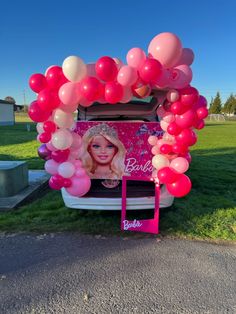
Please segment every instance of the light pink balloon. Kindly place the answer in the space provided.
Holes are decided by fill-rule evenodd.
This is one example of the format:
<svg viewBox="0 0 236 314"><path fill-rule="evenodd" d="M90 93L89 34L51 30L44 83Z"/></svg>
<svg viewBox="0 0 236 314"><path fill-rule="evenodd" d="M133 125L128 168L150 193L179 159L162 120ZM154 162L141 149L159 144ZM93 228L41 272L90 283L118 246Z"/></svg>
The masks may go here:
<svg viewBox="0 0 236 314"><path fill-rule="evenodd" d="M51 151L55 151L58 150L56 147L55 148L50 140L48 143L46 143L47 148Z"/></svg>
<svg viewBox="0 0 236 314"><path fill-rule="evenodd" d="M140 48L133 48L129 50L126 57L127 63L130 66L136 68L140 67L145 60L146 59L146 55L144 51Z"/></svg>
<svg viewBox="0 0 236 314"><path fill-rule="evenodd" d="M68 106L74 106L75 104L79 105L78 104L81 97L79 91L78 83L73 82L69 82L62 85L59 90L59 97L62 103Z"/></svg>
<svg viewBox="0 0 236 314"><path fill-rule="evenodd" d="M179 92L177 90L173 89L172 89L168 91L166 95L167 100L170 102L174 102L178 101L178 100L180 96L179 97Z"/></svg>
<svg viewBox="0 0 236 314"><path fill-rule="evenodd" d="M82 196L86 194L89 190L91 186L91 182L90 178L86 175L85 176L80 178L75 176L71 178L72 184L69 188L66 188L66 191L73 196L81 197Z"/></svg>
<svg viewBox="0 0 236 314"><path fill-rule="evenodd" d="M131 100L133 96L132 89L129 87L124 87L123 90L123 96L120 102L123 103L127 103Z"/></svg>
<svg viewBox="0 0 236 314"><path fill-rule="evenodd" d="M170 123L174 121L175 119L175 118L174 114L167 112L163 117L163 121L164 121L168 123Z"/></svg>
<svg viewBox="0 0 236 314"><path fill-rule="evenodd" d="M76 168L75 175L77 177L84 177L86 175L86 171L81 167L77 169Z"/></svg>
<svg viewBox="0 0 236 314"><path fill-rule="evenodd" d="M156 136L152 135L150 137L149 135L148 142L149 144L153 146L157 145L158 138Z"/></svg>
<svg viewBox="0 0 236 314"><path fill-rule="evenodd" d="M52 159L50 159L46 161L44 167L47 172L52 175L53 175L57 174L58 170L59 163L58 163Z"/></svg>
<svg viewBox="0 0 236 314"><path fill-rule="evenodd" d="M80 135L76 133L73 132L72 134L73 140L71 147L72 149L76 149L81 147L82 141L82 139Z"/></svg>
<svg viewBox="0 0 236 314"><path fill-rule="evenodd" d="M160 123L160 125L163 131L164 130L166 132L169 125L169 123L163 120L161 120Z"/></svg>
<svg viewBox="0 0 236 314"><path fill-rule="evenodd" d="M73 138L71 132L65 129L60 129L55 132L54 132L52 136L52 140L51 140L54 147L55 147L59 150L64 150L70 147L73 141Z"/></svg>
<svg viewBox="0 0 236 314"><path fill-rule="evenodd" d="M58 172L61 176L65 178L69 178L73 176L75 172L75 165L74 167L73 163L67 161L62 163L61 163L58 168Z"/></svg>
<svg viewBox="0 0 236 314"><path fill-rule="evenodd" d="M81 99L79 104L84 107L88 107L92 105L93 102L86 100L88 99L83 98Z"/></svg>
<svg viewBox="0 0 236 314"><path fill-rule="evenodd" d="M160 150L158 145L156 145L152 147L151 151L153 155L155 155L160 154Z"/></svg>
<svg viewBox="0 0 236 314"><path fill-rule="evenodd" d="M138 77L137 70L131 66L125 65L120 68L120 69L117 76L117 81L123 86L131 86L137 81Z"/></svg>
<svg viewBox="0 0 236 314"><path fill-rule="evenodd" d="M164 67L169 68L174 66L179 59L182 53L182 45L180 40L175 34L167 32L163 32L165 33L161 33L153 38L150 43L148 48L148 52L152 55L152 57L158 60Z"/></svg>
<svg viewBox="0 0 236 314"><path fill-rule="evenodd" d="M172 168L179 173L184 173L188 170L189 166L189 163L186 158L180 157L176 157L178 158L173 159L170 164L171 169Z"/></svg>
<svg viewBox="0 0 236 314"><path fill-rule="evenodd" d="M68 113L72 113L76 111L78 107L78 104L77 103L72 106L70 105L66 105L62 103L61 103L59 107L57 108L62 110L63 110L63 111Z"/></svg>
<svg viewBox="0 0 236 314"><path fill-rule="evenodd" d="M190 66L193 63L194 59L194 55L193 51L189 48L183 48L181 56L176 65L176 66L179 65L185 64Z"/></svg>
<svg viewBox="0 0 236 314"><path fill-rule="evenodd" d="M189 85L192 79L192 72L191 68L187 65L180 65L176 67L172 70L172 71L170 83L170 87L173 88L181 89Z"/></svg>
<svg viewBox="0 0 236 314"><path fill-rule="evenodd" d="M164 167L168 167L169 166L169 162L168 158L160 154L155 155L152 159L152 163L153 167L154 167L158 170Z"/></svg>
<svg viewBox="0 0 236 314"><path fill-rule="evenodd" d="M162 137L164 141L167 141L173 143L175 140L174 136L171 135L167 132L166 131L163 135L163 137Z"/></svg>

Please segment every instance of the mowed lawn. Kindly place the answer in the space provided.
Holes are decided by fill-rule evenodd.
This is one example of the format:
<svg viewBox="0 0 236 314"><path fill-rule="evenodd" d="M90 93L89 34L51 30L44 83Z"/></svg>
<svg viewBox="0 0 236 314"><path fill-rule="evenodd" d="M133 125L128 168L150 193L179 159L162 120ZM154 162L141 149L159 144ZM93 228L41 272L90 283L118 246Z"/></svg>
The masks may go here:
<svg viewBox="0 0 236 314"><path fill-rule="evenodd" d="M209 122L204 129L198 132L198 143L191 149L192 161L191 166L187 174L191 177L193 186L189 195L180 199L175 199L173 206L167 209L161 209L160 216L160 234L164 235L202 239L236 240L236 122ZM14 211L0 214L0 231L35 231L40 232L73 231L101 234L120 234L120 212L86 211L67 209L64 204L59 191L51 191L32 203ZM35 124L31 123L24 115L17 115L18 123L12 127L0 127L0 160L26 160L30 169L43 169L44 162L37 157L37 148L39 144L36 140ZM142 214L146 217L150 214L146 211L136 215L139 219ZM30 131L27 131L27 124L30 125Z"/></svg>

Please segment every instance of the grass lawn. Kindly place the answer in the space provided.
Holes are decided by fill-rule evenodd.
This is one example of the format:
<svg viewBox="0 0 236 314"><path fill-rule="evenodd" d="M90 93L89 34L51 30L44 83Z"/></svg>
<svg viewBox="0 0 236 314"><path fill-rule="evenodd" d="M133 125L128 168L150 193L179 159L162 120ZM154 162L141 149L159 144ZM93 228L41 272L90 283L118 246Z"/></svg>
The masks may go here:
<svg viewBox="0 0 236 314"><path fill-rule="evenodd" d="M172 208L161 210L160 221L160 233L164 235L202 239L236 240L236 122L222 122L208 123L206 127L198 133L199 139L197 143L191 150L192 162L188 174L192 180L193 188L189 195L184 198L176 199ZM74 210L65 208L60 192L51 191L34 202L15 211L0 214L0 231L35 231L42 232L65 231L78 231L87 233L106 234L120 234L120 212L86 211ZM30 169L43 169L44 162L37 157L37 147L35 125L22 115L16 117L18 122L14 127L0 127L0 160L27 160ZM30 124L31 130L27 131L26 124Z"/></svg>

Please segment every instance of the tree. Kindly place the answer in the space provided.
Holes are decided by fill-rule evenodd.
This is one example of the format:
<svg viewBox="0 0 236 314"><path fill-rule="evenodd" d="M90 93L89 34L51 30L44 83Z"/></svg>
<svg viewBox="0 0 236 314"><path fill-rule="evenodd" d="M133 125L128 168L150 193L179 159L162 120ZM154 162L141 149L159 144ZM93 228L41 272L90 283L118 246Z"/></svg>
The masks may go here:
<svg viewBox="0 0 236 314"><path fill-rule="evenodd" d="M221 113L222 105L220 94L218 91L210 106L209 113L212 114L219 114Z"/></svg>
<svg viewBox="0 0 236 314"><path fill-rule="evenodd" d="M234 95L232 94L231 94L226 101L222 110L225 114L230 114L234 113L235 109L236 100Z"/></svg>
<svg viewBox="0 0 236 314"><path fill-rule="evenodd" d="M15 104L16 104L16 102L14 98L10 96L7 96L7 98L6 96L4 100L10 103Z"/></svg>

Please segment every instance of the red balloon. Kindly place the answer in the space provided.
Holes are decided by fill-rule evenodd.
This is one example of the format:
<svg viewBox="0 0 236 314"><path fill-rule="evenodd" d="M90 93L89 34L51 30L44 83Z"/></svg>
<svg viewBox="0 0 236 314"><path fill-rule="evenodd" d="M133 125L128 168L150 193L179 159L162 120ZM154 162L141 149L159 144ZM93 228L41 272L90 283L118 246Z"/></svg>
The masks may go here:
<svg viewBox="0 0 236 314"><path fill-rule="evenodd" d="M197 115L199 119L205 119L208 115L208 109L205 107L201 107L197 109Z"/></svg>
<svg viewBox="0 0 236 314"><path fill-rule="evenodd" d="M162 146L161 144L160 151L162 154L168 154L172 152L172 145L167 144L163 144Z"/></svg>
<svg viewBox="0 0 236 314"><path fill-rule="evenodd" d="M29 80L29 85L32 90L37 93L39 93L39 92L47 87L47 83L46 79L44 75L39 73L36 73L31 76Z"/></svg>
<svg viewBox="0 0 236 314"><path fill-rule="evenodd" d="M51 111L57 108L60 104L60 100L58 94L59 93L55 90L52 90L47 88L43 90L38 94L37 102L38 100L38 104L42 110L47 111Z"/></svg>
<svg viewBox="0 0 236 314"><path fill-rule="evenodd" d="M29 117L34 121L37 122L42 122L46 120L50 117L51 113L52 112L44 111L39 107L39 106L37 101L33 101L29 107L28 112Z"/></svg>
<svg viewBox="0 0 236 314"><path fill-rule="evenodd" d="M111 57L105 56L97 60L96 65L95 63L95 68L97 76L102 80L106 82L112 81L116 79L118 73L118 69L116 64L114 60Z"/></svg>
<svg viewBox="0 0 236 314"><path fill-rule="evenodd" d="M194 145L197 141L197 136L195 132L193 130L189 129L184 129L175 137L176 141L180 143L185 145L190 146Z"/></svg>
<svg viewBox="0 0 236 314"><path fill-rule="evenodd" d="M48 143L51 139L51 133L47 132L44 132L40 134L39 137L39 141L42 143Z"/></svg>
<svg viewBox="0 0 236 314"><path fill-rule="evenodd" d="M194 110L190 109L181 115L176 115L175 120L176 124L183 129L187 128L192 127L194 123L197 118L197 116Z"/></svg>
<svg viewBox="0 0 236 314"><path fill-rule="evenodd" d="M102 96L102 88L103 88L102 84L97 78L93 77L87 77L81 81L80 84L80 90L82 95L89 101L94 101L98 99Z"/></svg>
<svg viewBox="0 0 236 314"><path fill-rule="evenodd" d="M106 83L105 88L105 99L107 102L108 103L114 104L118 102L122 99L123 95L123 88L119 83L115 82L108 82L110 83Z"/></svg>
<svg viewBox="0 0 236 314"><path fill-rule="evenodd" d="M180 101L181 101L183 105L191 107L193 105L198 101L199 95L198 90L195 88L190 86L185 88L181 90L180 91Z"/></svg>
<svg viewBox="0 0 236 314"><path fill-rule="evenodd" d="M52 189L59 190L63 187L64 179L63 177L58 174L51 176L51 178L49 180L49 185Z"/></svg>
<svg viewBox="0 0 236 314"><path fill-rule="evenodd" d="M44 121L43 128L45 132L47 132L51 133L55 132L57 128L56 124L52 121L46 121L45 123Z"/></svg>
<svg viewBox="0 0 236 314"><path fill-rule="evenodd" d="M162 72L162 66L160 62L158 60L154 59L147 58L144 62L140 67L138 71L140 77L145 83L154 82L161 76Z"/></svg>
<svg viewBox="0 0 236 314"><path fill-rule="evenodd" d="M184 174L180 174L178 180L172 183L168 183L167 182L166 187L169 193L176 197L182 197L186 195L190 192L192 186L191 181L188 176L187 176Z"/></svg>
<svg viewBox="0 0 236 314"><path fill-rule="evenodd" d="M177 154L183 154L187 153L188 149L187 145L186 145L182 143L176 143L172 145L172 151Z"/></svg>
<svg viewBox="0 0 236 314"><path fill-rule="evenodd" d="M51 157L54 160L59 163L65 162L68 158L70 153L70 150L68 149L64 149L66 150L57 150L52 152Z"/></svg>
<svg viewBox="0 0 236 314"><path fill-rule="evenodd" d="M170 183L172 183L178 180L181 174L177 173L169 167L164 167L159 170L158 171L157 175L160 182L165 184Z"/></svg>
<svg viewBox="0 0 236 314"><path fill-rule="evenodd" d="M171 122L168 126L167 128L167 132L171 135L178 135L181 131L182 130L175 122Z"/></svg>
<svg viewBox="0 0 236 314"><path fill-rule="evenodd" d="M177 101L173 103L172 104L170 108L171 112L174 114L180 115L187 111L188 109L187 107L183 105L180 101Z"/></svg>
<svg viewBox="0 0 236 314"><path fill-rule="evenodd" d="M64 75L61 67L57 66L52 66L47 70L46 77L47 82L49 87L56 89L57 89L67 82L69 82L68 81Z"/></svg>

